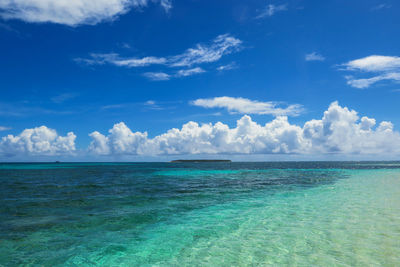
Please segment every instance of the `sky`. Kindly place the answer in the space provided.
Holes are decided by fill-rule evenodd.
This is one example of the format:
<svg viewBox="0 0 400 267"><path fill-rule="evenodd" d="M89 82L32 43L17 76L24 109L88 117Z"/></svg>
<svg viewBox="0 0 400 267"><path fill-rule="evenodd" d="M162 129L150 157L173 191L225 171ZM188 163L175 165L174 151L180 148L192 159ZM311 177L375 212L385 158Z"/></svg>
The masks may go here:
<svg viewBox="0 0 400 267"><path fill-rule="evenodd" d="M11 0L0 0L0 161L164 161L179 158L227 158L235 160L379 160L400 158L400 2L392 0L346 0L324 1L299 0L277 1L120 0Z"/></svg>

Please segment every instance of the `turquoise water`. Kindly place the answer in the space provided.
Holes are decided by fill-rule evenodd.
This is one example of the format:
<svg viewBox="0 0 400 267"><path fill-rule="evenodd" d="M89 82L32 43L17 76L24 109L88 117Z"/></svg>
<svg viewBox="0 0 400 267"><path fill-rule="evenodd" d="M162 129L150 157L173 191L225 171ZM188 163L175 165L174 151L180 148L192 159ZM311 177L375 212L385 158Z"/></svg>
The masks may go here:
<svg viewBox="0 0 400 267"><path fill-rule="evenodd" d="M38 164L0 164L0 266L30 265L62 266L312 266L398 266L400 259L400 162L313 162L287 163L213 163L191 164L151 163L114 164L82 163Z"/></svg>

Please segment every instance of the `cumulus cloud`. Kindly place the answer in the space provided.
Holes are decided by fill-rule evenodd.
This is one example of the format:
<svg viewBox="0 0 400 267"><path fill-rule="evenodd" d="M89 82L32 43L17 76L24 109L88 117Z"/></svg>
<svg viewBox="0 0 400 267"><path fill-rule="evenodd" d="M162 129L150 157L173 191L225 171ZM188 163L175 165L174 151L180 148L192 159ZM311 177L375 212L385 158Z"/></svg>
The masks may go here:
<svg viewBox="0 0 400 267"><path fill-rule="evenodd" d="M279 107L279 103L275 102L262 102L245 98L237 97L239 98L231 97L224 96L222 97L217 97L205 99L198 99L191 102L192 105L198 106L206 108L226 108L229 112L233 113L252 114L258 114L279 116L283 115L292 116L297 116L303 111L303 107L301 105L297 104L290 105L284 108Z"/></svg>
<svg viewBox="0 0 400 267"><path fill-rule="evenodd" d="M28 22L32 22L39 23L48 22L75 26L84 24L93 25L106 20L113 20L118 16L127 12L133 8L142 8L148 5L149 0L92 0L88 1L82 0L5 0L0 2L0 16L4 19L19 19ZM159 2L162 7L167 11L171 10L172 5L170 1L166 0L152 2Z"/></svg>
<svg viewBox="0 0 400 267"><path fill-rule="evenodd" d="M313 52L309 54L306 54L305 59L307 61L324 61L325 59L325 57L320 54L316 52Z"/></svg>
<svg viewBox="0 0 400 267"><path fill-rule="evenodd" d="M362 117L360 122L357 112L346 107L342 107L335 101L324 114L322 120L313 120L306 122L303 128L303 134L306 139L310 140L311 151L319 153L347 153L366 154L370 153L374 154L385 153L400 153L400 137L399 133L393 131L393 125L389 122L382 121L376 129L372 128L376 125L376 120L366 117Z"/></svg>
<svg viewBox="0 0 400 267"><path fill-rule="evenodd" d="M195 122L189 122L183 125L181 129L172 129L163 134L151 139L147 138L147 133L133 132L122 122L115 125L109 132L108 136L101 135L97 132L90 134L93 140L89 148L91 152L102 155L158 155L181 154L204 154L231 153L235 154L250 153L286 153L290 150L296 150L297 142L297 127L289 125L285 117L280 117L264 127L261 126L252 121L250 117L246 115L237 122L236 128L231 129L226 125L219 122L214 125L210 124L206 124L200 125ZM274 136L278 136L283 140L287 140L287 143L282 143ZM293 141L290 137L294 137Z"/></svg>
<svg viewBox="0 0 400 267"><path fill-rule="evenodd" d="M119 155L141 155L145 156L191 154L309 154L363 154L400 155L400 134L389 121L383 121L379 123L374 119L366 116L360 117L356 111L341 106L334 101L324 113L321 119L309 120L302 125L298 125L290 123L287 116L279 116L263 125L253 121L251 117L246 115L239 119L233 128L221 122L202 124L191 121L183 125L180 129L174 128L152 138L148 136L147 132L134 132L123 122L115 124L106 135L96 131L89 134L92 140L87 151L96 155L114 156ZM56 131L45 126L35 128L26 129L17 135L8 135L0 138L0 153L1 157L16 156L48 156L72 154L76 151L75 144L76 136L71 132L64 136L58 135Z"/></svg>
<svg viewBox="0 0 400 267"><path fill-rule="evenodd" d="M102 155L111 153L114 154L130 154L134 151L138 151L139 147L144 144L147 139L147 133L142 133L138 132L134 133L122 122L115 125L109 132L109 136L107 137L96 131L89 135L93 140L89 146L89 150L98 154Z"/></svg>
<svg viewBox="0 0 400 267"><path fill-rule="evenodd" d="M75 152L75 141L76 137L73 132L69 132L66 137L58 135L56 131L45 126L30 129L26 129L18 135L8 135L0 139L0 154L8 156L25 155L56 155Z"/></svg>
<svg viewBox="0 0 400 267"><path fill-rule="evenodd" d="M262 19L260 18L270 17L274 15L274 14L278 12L287 10L287 6L286 4L280 5L269 4L257 17L256 15L256 19Z"/></svg>
<svg viewBox="0 0 400 267"><path fill-rule="evenodd" d="M253 121L250 116L245 115L237 121L236 126L232 128L225 124L220 122L213 124L201 124L191 121L183 125L181 129L173 128L162 134L149 139L147 132L133 132L122 122L114 125L106 136L96 131L90 134L92 141L89 147L90 152L100 155L166 155L189 154L289 154L293 153L300 154L340 153L353 154L369 154L400 153L400 133L393 130L393 123L383 121L377 127L375 119L364 117L360 119L356 111L340 106L337 102L333 102L320 120L309 120L302 126L291 124L286 116L279 116L264 125L259 124Z"/></svg>
<svg viewBox="0 0 400 267"><path fill-rule="evenodd" d="M365 78L356 78L351 75L344 76L347 80L347 84L353 87L362 89L367 88L376 83L383 80L392 81L400 81L400 57L394 56L389 56L374 55L354 60L348 62L340 65L343 70L357 72L366 73L370 73L371 77Z"/></svg>

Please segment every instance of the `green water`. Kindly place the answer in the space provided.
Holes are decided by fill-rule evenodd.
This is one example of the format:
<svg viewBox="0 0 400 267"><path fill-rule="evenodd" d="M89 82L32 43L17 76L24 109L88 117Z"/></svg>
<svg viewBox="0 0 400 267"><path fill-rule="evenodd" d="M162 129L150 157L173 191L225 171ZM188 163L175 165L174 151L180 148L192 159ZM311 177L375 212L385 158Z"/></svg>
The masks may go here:
<svg viewBox="0 0 400 267"><path fill-rule="evenodd" d="M110 266L398 266L400 262L400 169L398 164L383 167L379 165L335 164L317 168L313 165L264 165L260 164L216 165L174 165L149 163L128 165L92 165L72 164L63 169L32 166L18 169L13 166L0 172L3 184L1 188L3 205L1 210L0 263L5 266L23 265Z"/></svg>

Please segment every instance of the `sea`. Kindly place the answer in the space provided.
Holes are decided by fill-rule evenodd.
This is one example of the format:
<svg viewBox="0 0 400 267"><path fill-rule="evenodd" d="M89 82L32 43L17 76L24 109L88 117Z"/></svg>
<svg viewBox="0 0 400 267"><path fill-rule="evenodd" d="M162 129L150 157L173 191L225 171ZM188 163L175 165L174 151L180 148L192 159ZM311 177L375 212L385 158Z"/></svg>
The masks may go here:
<svg viewBox="0 0 400 267"><path fill-rule="evenodd" d="M267 162L165 163L0 163L0 266L364 266L400 266L400 162Z"/></svg>

